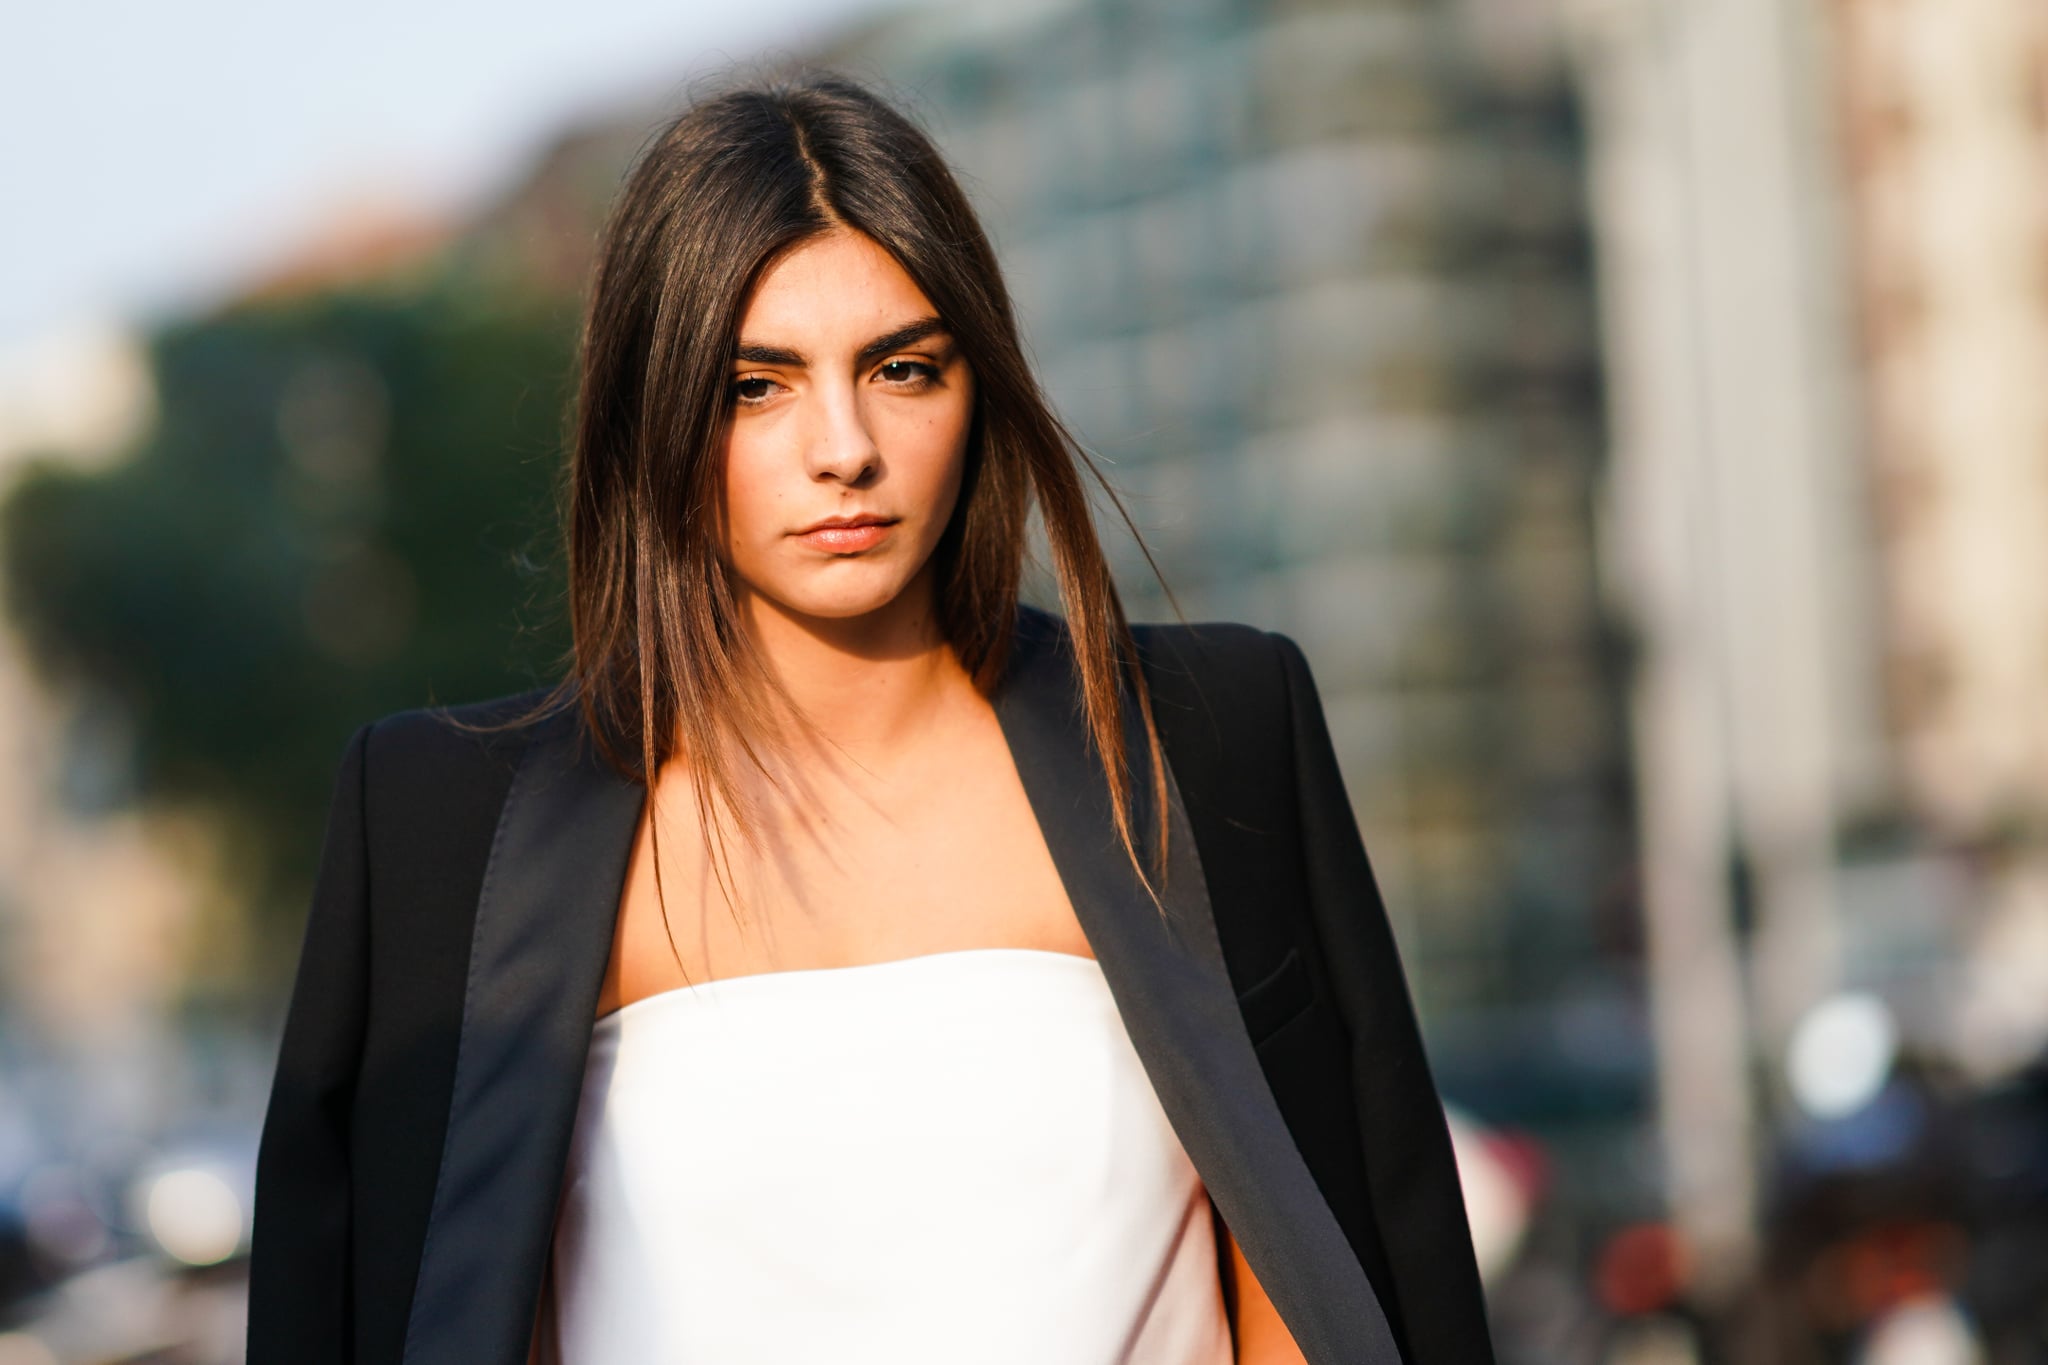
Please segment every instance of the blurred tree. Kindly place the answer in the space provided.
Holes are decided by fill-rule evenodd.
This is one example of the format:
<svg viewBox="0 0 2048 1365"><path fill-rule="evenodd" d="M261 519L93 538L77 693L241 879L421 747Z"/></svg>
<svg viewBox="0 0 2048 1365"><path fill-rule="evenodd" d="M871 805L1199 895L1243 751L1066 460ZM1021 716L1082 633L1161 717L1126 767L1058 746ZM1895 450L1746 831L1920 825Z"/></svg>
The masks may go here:
<svg viewBox="0 0 2048 1365"><path fill-rule="evenodd" d="M133 736L131 785L140 800L202 800L225 816L261 962L294 950L340 748L355 725L398 708L479 698L550 681L567 642L552 503L570 391L574 311L563 299L479 289L448 276L404 293L359 291L265 301L166 329L152 342L161 420L131 460L102 472L41 464L17 483L0 514L9 610L52 684L115 703Z"/></svg>

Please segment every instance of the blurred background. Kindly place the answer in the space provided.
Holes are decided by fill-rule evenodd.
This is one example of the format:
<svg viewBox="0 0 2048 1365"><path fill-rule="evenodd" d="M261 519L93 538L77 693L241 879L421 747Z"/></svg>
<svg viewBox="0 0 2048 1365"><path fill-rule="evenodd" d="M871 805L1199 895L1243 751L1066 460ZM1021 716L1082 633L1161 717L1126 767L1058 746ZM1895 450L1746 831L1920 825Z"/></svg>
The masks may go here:
<svg viewBox="0 0 2048 1365"><path fill-rule="evenodd" d="M0 152L0 1110L0 1365L238 1361L252 1160L334 767L353 727L387 711L532 687L566 641L548 491L561 455L577 306L600 217L643 138L727 62L826 61L882 85L938 135L996 237L1047 387L1125 497L1189 619L1239 619L1292 634L1312 660L1454 1122L1502 1365L2048 1362L2048 13L2037 0L798 0L738 16L614 0L572 7L363 4L319 20L222 0L166 10L103 3L16 17ZM1134 618L1171 617L1134 546L1105 523Z"/></svg>

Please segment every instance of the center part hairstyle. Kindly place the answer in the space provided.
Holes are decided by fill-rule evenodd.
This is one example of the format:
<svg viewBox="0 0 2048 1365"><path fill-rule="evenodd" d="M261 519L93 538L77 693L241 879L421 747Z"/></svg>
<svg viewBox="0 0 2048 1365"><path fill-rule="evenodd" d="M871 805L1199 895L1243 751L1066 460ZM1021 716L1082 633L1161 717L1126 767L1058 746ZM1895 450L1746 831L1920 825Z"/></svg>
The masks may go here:
<svg viewBox="0 0 2048 1365"><path fill-rule="evenodd" d="M992 693L1009 656L1034 498L1040 511L1077 669L1088 732L1108 776L1117 830L1134 865L1151 888L1133 839L1131 766L1124 749L1119 677L1133 689L1150 755L1158 874L1166 867L1167 781L1152 709L1125 614L1092 523L1081 470L1095 477L1152 563L1119 498L1047 402L1026 361L1000 266L971 205L933 142L904 114L848 76L808 69L700 99L655 132L632 167L601 232L580 338L580 378L563 502L572 644L566 674L542 709L578 701L605 762L651 791L662 764L679 756L690 764L708 842L717 799L754 836L735 776L742 760L769 772L762 756L787 696L744 630L720 532L722 434L731 416L730 375L747 298L768 267L795 247L835 229L854 229L887 250L932 303L973 369L974 407L958 504L932 555L938 627L984 695Z"/></svg>

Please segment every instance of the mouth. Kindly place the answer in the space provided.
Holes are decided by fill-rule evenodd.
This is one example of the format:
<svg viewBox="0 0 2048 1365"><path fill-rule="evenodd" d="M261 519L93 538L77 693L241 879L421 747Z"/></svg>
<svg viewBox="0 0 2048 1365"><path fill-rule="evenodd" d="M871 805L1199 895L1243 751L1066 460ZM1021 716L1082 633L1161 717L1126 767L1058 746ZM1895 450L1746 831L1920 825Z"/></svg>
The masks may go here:
<svg viewBox="0 0 2048 1365"><path fill-rule="evenodd" d="M885 539L899 519L875 514L862 514L855 516L824 519L793 535L796 540L813 548L834 553L846 553L867 550Z"/></svg>

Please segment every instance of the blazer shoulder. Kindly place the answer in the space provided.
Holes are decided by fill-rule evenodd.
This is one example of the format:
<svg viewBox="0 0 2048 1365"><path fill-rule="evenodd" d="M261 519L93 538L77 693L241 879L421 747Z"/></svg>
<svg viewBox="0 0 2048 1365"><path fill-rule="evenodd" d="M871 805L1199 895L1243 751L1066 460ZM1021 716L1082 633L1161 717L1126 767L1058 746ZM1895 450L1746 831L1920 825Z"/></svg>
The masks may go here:
<svg viewBox="0 0 2048 1365"><path fill-rule="evenodd" d="M1131 633L1141 655L1151 664L1176 664L1206 671L1272 668L1275 649L1284 637L1251 624L1223 619L1197 622L1130 622ZM1070 627L1063 616L1028 603L1019 603L1017 621L1019 637L1033 642L1052 641L1063 647L1069 646Z"/></svg>
<svg viewBox="0 0 2048 1365"><path fill-rule="evenodd" d="M389 713L366 724L365 764L377 786L416 790L424 785L444 792L451 786L482 785L495 788L506 782L524 750L548 724L569 708L542 706L556 690L550 685L461 704L425 705Z"/></svg>
<svg viewBox="0 0 2048 1365"><path fill-rule="evenodd" d="M1204 690L1221 687L1246 700L1250 693L1269 691L1281 677L1280 653L1289 642L1277 633L1239 621L1218 620L1186 623L1173 622L1133 624L1133 636L1154 678L1185 678Z"/></svg>
<svg viewBox="0 0 2048 1365"><path fill-rule="evenodd" d="M1193 622L1133 622L1132 631L1141 641L1151 640L1210 651L1228 651L1267 648L1274 633L1250 623L1227 620L1210 620Z"/></svg>
<svg viewBox="0 0 2048 1365"><path fill-rule="evenodd" d="M1215 756L1238 776L1213 780L1242 782L1241 764L1278 772L1277 758L1286 751L1290 703L1286 669L1282 661L1282 637L1252 624L1222 620L1191 623L1154 623L1132 627L1163 738L1186 763L1198 764L1204 754Z"/></svg>

